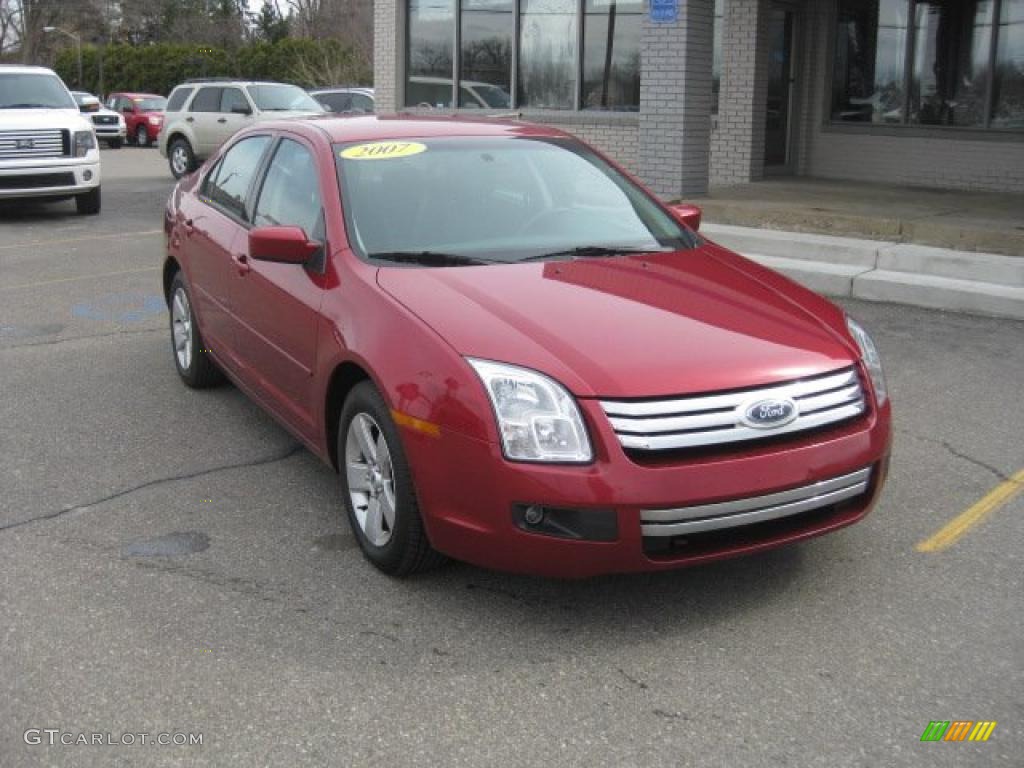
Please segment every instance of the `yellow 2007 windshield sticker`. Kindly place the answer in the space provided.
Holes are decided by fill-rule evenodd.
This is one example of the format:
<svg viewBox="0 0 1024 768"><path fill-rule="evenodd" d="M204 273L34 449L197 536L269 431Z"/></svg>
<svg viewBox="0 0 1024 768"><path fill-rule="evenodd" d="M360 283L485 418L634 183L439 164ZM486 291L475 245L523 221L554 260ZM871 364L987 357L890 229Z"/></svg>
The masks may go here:
<svg viewBox="0 0 1024 768"><path fill-rule="evenodd" d="M427 148L424 144L415 142L372 142L349 147L341 151L340 156L345 159L362 160L391 159L411 156L424 152Z"/></svg>

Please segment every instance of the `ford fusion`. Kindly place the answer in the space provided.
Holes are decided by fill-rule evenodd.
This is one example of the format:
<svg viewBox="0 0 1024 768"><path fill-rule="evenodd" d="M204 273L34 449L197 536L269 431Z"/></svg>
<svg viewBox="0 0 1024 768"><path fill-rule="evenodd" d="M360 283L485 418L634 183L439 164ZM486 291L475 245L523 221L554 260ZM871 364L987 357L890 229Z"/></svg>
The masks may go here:
<svg viewBox="0 0 1024 768"><path fill-rule="evenodd" d="M606 158L579 140L549 128L513 122L367 116L270 122L243 130L172 192L166 211L167 256L163 276L170 317L174 365L186 385L201 389L228 377L339 474L343 507L364 555L386 574L409 575L450 557L491 568L567 577L669 569L767 549L839 529L865 517L884 484L890 448L890 406L878 353L868 333L840 309L812 292L697 235L698 208L664 205Z"/></svg>

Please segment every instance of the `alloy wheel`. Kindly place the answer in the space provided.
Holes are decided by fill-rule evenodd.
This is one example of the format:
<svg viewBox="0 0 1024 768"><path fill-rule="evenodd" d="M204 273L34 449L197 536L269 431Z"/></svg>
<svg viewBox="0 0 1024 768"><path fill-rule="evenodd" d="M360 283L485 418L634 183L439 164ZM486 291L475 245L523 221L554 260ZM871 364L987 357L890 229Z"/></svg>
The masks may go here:
<svg viewBox="0 0 1024 768"><path fill-rule="evenodd" d="M189 370L192 360L192 320L189 301L188 297L184 289L179 287L175 293L172 302L172 322L174 350L180 368L184 371Z"/></svg>
<svg viewBox="0 0 1024 768"><path fill-rule="evenodd" d="M363 534L372 545L382 548L390 541L394 530L396 510L394 471L390 450L383 432L375 420L368 413L358 413L352 418L347 431L345 449L345 463L348 490L356 519Z"/></svg>

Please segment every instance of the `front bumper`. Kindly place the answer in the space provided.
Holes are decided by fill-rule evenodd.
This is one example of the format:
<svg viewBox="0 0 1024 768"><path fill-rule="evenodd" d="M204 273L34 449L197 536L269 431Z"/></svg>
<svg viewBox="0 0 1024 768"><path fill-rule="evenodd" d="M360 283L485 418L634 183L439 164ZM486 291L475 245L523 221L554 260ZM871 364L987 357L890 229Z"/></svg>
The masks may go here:
<svg viewBox="0 0 1024 768"><path fill-rule="evenodd" d="M74 195L86 192L93 188L100 186L101 180L100 164L98 160L87 157L77 163L66 159L62 161L0 168L0 199L11 199L31 197L56 197ZM89 153L98 157L98 153L94 151Z"/></svg>
<svg viewBox="0 0 1024 768"><path fill-rule="evenodd" d="M126 129L122 126L95 126L95 131L96 135L99 140L124 140L126 136Z"/></svg>
<svg viewBox="0 0 1024 768"><path fill-rule="evenodd" d="M588 466L535 465L505 461L500 446L444 431L439 438L405 429L402 440L413 469L421 512L433 546L454 558L488 568L556 577L587 577L601 574L667 570L765 550L830 532L862 519L875 503L886 478L891 437L889 406L824 430L736 448L683 452L670 457L643 459L626 455L596 401L580 402L592 432L597 458ZM617 534L612 541L578 540L523 530L521 517L524 504L568 510L614 512Z"/></svg>

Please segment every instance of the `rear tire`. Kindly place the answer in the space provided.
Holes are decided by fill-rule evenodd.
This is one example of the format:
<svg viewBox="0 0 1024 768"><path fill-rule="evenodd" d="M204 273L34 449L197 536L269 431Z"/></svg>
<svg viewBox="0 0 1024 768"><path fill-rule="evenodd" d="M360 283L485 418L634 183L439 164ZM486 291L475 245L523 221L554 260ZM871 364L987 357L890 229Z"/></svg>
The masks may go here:
<svg viewBox="0 0 1024 768"><path fill-rule="evenodd" d="M194 153L191 146L187 140L179 136L172 140L168 147L167 153L170 169L175 179L179 179L195 170L197 165Z"/></svg>
<svg viewBox="0 0 1024 768"><path fill-rule="evenodd" d="M182 273L179 271L173 278L170 289L170 325L173 357L176 369L183 382L190 388L199 389L212 387L221 383L224 377L204 346L192 306L191 296Z"/></svg>
<svg viewBox="0 0 1024 768"><path fill-rule="evenodd" d="M77 211L78 215L95 215L100 213L101 209L101 188L97 186L82 194L77 195L75 199Z"/></svg>
<svg viewBox="0 0 1024 768"><path fill-rule="evenodd" d="M445 562L446 558L431 547L419 511L412 476L397 430L385 402L371 382L364 381L354 387L345 402L339 418L337 453L345 506L353 533L365 557L382 572L398 578L429 570Z"/></svg>

